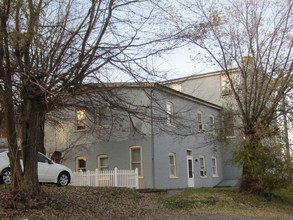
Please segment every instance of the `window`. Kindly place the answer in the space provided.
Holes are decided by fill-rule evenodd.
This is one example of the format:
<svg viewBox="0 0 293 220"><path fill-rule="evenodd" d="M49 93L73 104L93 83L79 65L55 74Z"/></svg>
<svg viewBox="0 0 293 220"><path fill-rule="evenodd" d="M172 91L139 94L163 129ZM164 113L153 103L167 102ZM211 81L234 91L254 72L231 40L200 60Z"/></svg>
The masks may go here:
<svg viewBox="0 0 293 220"><path fill-rule="evenodd" d="M212 133L215 134L215 117L212 115L210 115L209 118L210 122L209 120L209 125L210 127L209 128Z"/></svg>
<svg viewBox="0 0 293 220"><path fill-rule="evenodd" d="M217 162L217 161L216 157L212 157L212 176L214 177L218 177Z"/></svg>
<svg viewBox="0 0 293 220"><path fill-rule="evenodd" d="M169 153L169 177L172 178L177 177L176 174L176 154L174 153Z"/></svg>
<svg viewBox="0 0 293 220"><path fill-rule="evenodd" d="M200 166L200 177L206 177L207 176L206 169L206 164L205 157L204 156L200 156L199 158Z"/></svg>
<svg viewBox="0 0 293 220"><path fill-rule="evenodd" d="M192 156L192 150L188 149L187 152L187 156Z"/></svg>
<svg viewBox="0 0 293 220"><path fill-rule="evenodd" d="M174 123L174 107L173 103L169 102L166 103L167 117L167 124L169 124L169 125L173 123Z"/></svg>
<svg viewBox="0 0 293 220"><path fill-rule="evenodd" d="M229 79L228 78L226 75L223 75L222 74L221 79L222 95L224 96L232 94L232 91Z"/></svg>
<svg viewBox="0 0 293 220"><path fill-rule="evenodd" d="M131 170L135 170L137 167L138 171L138 174L141 178L143 174L142 173L142 153L141 146L133 146L131 147L130 148L130 168Z"/></svg>
<svg viewBox="0 0 293 220"><path fill-rule="evenodd" d="M198 129L199 131L203 131L204 130L203 123L203 113L200 111L197 112L197 117Z"/></svg>
<svg viewBox="0 0 293 220"><path fill-rule="evenodd" d="M226 113L228 114L224 114L224 123L223 128L224 126L223 130L224 136L229 137L233 137L235 136L234 131L234 120L233 113Z"/></svg>
<svg viewBox="0 0 293 220"><path fill-rule="evenodd" d="M76 171L86 171L86 157L82 156L78 157L76 159Z"/></svg>
<svg viewBox="0 0 293 220"><path fill-rule="evenodd" d="M98 155L97 160L98 158L98 169L103 170L107 170L109 168L108 161L108 155Z"/></svg>
<svg viewBox="0 0 293 220"><path fill-rule="evenodd" d="M76 129L78 130L82 130L86 128L86 111L84 110L76 110Z"/></svg>
<svg viewBox="0 0 293 220"><path fill-rule="evenodd" d="M109 106L105 104L106 105L102 105L98 106L96 114L97 120L96 125L97 123L98 128L106 128L110 127L108 125L109 121L108 120L110 114L110 110Z"/></svg>

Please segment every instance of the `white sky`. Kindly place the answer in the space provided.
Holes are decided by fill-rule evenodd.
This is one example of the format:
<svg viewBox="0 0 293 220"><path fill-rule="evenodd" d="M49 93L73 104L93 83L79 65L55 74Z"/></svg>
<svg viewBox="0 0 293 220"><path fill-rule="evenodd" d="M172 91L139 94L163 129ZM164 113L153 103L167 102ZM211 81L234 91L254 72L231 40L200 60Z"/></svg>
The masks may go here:
<svg viewBox="0 0 293 220"><path fill-rule="evenodd" d="M167 79L171 79L188 76L197 74L206 73L218 70L220 69L214 65L207 63L200 62L199 60L192 60L192 57L194 57L196 53L194 49L191 49L187 47L182 47L184 48L180 48L173 51L169 54L162 56L161 60L158 60L158 64L156 68L156 69L166 73L167 77Z"/></svg>

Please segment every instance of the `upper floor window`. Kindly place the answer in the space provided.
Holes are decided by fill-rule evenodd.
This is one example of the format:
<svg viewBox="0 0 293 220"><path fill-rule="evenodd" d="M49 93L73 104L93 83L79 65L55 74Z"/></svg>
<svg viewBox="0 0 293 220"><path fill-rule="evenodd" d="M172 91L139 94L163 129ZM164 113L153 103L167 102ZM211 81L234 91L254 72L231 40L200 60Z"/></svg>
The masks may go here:
<svg viewBox="0 0 293 220"><path fill-rule="evenodd" d="M137 167L138 171L138 174L140 177L143 176L142 171L142 147L140 146L133 146L131 147L130 148L130 168L131 170L135 170Z"/></svg>
<svg viewBox="0 0 293 220"><path fill-rule="evenodd" d="M174 107L173 103L169 102L166 103L167 120L167 124L169 124L169 125L174 123Z"/></svg>
<svg viewBox="0 0 293 220"><path fill-rule="evenodd" d="M78 130L82 130L86 128L86 111L83 109L78 109L80 110L76 110L76 129Z"/></svg>
<svg viewBox="0 0 293 220"><path fill-rule="evenodd" d="M217 161L216 157L212 157L212 176L214 177L218 177L218 174Z"/></svg>
<svg viewBox="0 0 293 220"><path fill-rule="evenodd" d="M98 158L98 169L103 170L107 170L109 168L108 159L108 155L98 155L97 160Z"/></svg>
<svg viewBox="0 0 293 220"><path fill-rule="evenodd" d="M215 133L215 119L214 115L210 115L209 118L209 129L214 135Z"/></svg>
<svg viewBox="0 0 293 220"><path fill-rule="evenodd" d="M76 159L76 171L86 171L86 157L82 156L78 157Z"/></svg>
<svg viewBox="0 0 293 220"><path fill-rule="evenodd" d="M197 119L198 129L199 131L203 131L204 130L203 117L203 113L200 111L198 111L197 114Z"/></svg>
<svg viewBox="0 0 293 220"><path fill-rule="evenodd" d="M108 127L109 121L110 109L108 105L104 104L99 106L98 107L96 111L96 124L99 126L97 127L101 127L105 128Z"/></svg>
<svg viewBox="0 0 293 220"><path fill-rule="evenodd" d="M222 94L223 96L232 94L232 91L229 79L228 78L226 75L221 75L221 82Z"/></svg>
<svg viewBox="0 0 293 220"><path fill-rule="evenodd" d="M174 153L169 153L169 177L172 178L176 177L176 154Z"/></svg>
<svg viewBox="0 0 293 220"><path fill-rule="evenodd" d="M200 166L200 177L206 177L207 176L206 169L206 161L204 156L200 156L199 158Z"/></svg>
<svg viewBox="0 0 293 220"><path fill-rule="evenodd" d="M229 137L233 137L235 136L234 129L235 129L234 122L234 117L232 113L228 114L224 114L223 120L224 118L223 126L223 130L224 136Z"/></svg>

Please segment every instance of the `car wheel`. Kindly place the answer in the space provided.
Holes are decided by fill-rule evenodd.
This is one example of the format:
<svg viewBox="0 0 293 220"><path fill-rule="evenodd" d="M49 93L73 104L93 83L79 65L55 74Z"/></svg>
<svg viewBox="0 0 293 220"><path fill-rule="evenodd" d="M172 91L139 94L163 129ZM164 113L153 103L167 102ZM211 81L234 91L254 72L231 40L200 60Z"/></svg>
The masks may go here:
<svg viewBox="0 0 293 220"><path fill-rule="evenodd" d="M9 168L8 168L2 172L1 177L1 182L5 184L11 184L11 172Z"/></svg>
<svg viewBox="0 0 293 220"><path fill-rule="evenodd" d="M70 182L70 175L68 173L64 172L63 172L59 174L58 178L57 185L62 187L63 186L67 186Z"/></svg>

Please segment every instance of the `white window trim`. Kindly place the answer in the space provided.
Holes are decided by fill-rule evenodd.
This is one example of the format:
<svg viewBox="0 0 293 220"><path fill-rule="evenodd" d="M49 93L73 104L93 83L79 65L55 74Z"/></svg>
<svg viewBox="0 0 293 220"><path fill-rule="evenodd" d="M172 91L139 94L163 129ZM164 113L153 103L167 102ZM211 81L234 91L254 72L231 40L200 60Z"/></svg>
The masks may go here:
<svg viewBox="0 0 293 220"><path fill-rule="evenodd" d="M167 121L167 125L175 126L174 125L174 105L173 103L168 101L167 103L166 101L166 107ZM170 109L167 108L169 107Z"/></svg>
<svg viewBox="0 0 293 220"><path fill-rule="evenodd" d="M139 178L143 178L143 167L142 152L142 146L130 146L129 149L129 153L130 159L129 157L130 161L130 169L133 170L132 163L132 149L140 149L140 170L141 168L140 173L142 175L139 175Z"/></svg>
<svg viewBox="0 0 293 220"><path fill-rule="evenodd" d="M178 178L177 175L177 169L176 158L176 154L172 152L168 154L169 170L169 178ZM170 156L174 157L173 158L174 174L171 174L171 167L170 160Z"/></svg>
<svg viewBox="0 0 293 220"><path fill-rule="evenodd" d="M111 127L107 124L101 124L101 118L102 118L100 114L102 109L105 109L106 115L104 115L104 117L106 116L107 118L107 113L110 112L110 106L107 104L102 104L98 106L97 105L96 112L96 129L100 130L101 129L108 129Z"/></svg>
<svg viewBox="0 0 293 220"><path fill-rule="evenodd" d="M209 127L211 133L214 135L216 134L215 120L215 116L213 115L209 115L209 120L210 118L209 125L210 129Z"/></svg>
<svg viewBox="0 0 293 220"><path fill-rule="evenodd" d="M187 152L187 156L192 156L193 154L192 153L192 149L187 149L186 152Z"/></svg>
<svg viewBox="0 0 293 220"><path fill-rule="evenodd" d="M218 169L217 158L214 156L211 157L212 161L212 177L219 177L218 173ZM213 160L215 161L215 165L214 167ZM214 171L215 168L215 173Z"/></svg>
<svg viewBox="0 0 293 220"><path fill-rule="evenodd" d="M75 159L76 163L76 171L78 172L82 170L83 169L85 169L86 172L87 168L87 161L85 156L80 156L76 157L76 161ZM78 166L79 162L78 164L78 160L81 160L79 159L85 160L86 163L84 168L83 166L82 168Z"/></svg>
<svg viewBox="0 0 293 220"><path fill-rule="evenodd" d="M198 132L203 132L204 130L204 124L203 121L204 123L203 112L201 111L197 111L197 124ZM199 115L202 115L200 116L201 118L199 121Z"/></svg>
<svg viewBox="0 0 293 220"><path fill-rule="evenodd" d="M109 164L107 163L107 167L101 167L101 161L99 160L107 158L107 160L109 159L108 155L104 154L102 154L100 155L97 156L98 167L97 165L98 169L102 170L106 170L109 169ZM106 161L108 162L110 161Z"/></svg>
<svg viewBox="0 0 293 220"><path fill-rule="evenodd" d="M201 155L200 157L199 155L199 162L200 168L199 166L200 173L200 177L203 178L207 178L206 163L206 161L205 156ZM203 159L203 169L201 166L201 159ZM203 172L203 175L201 175L201 172Z"/></svg>
<svg viewBox="0 0 293 220"><path fill-rule="evenodd" d="M230 82L228 78L228 76L223 74L222 76L221 74L221 95L223 96L232 95L232 90Z"/></svg>
<svg viewBox="0 0 293 220"><path fill-rule="evenodd" d="M83 131L87 129L86 110L84 109L76 109L75 112L75 122L76 120L75 125L75 130L78 131ZM84 113L85 118L83 119L79 119L78 116L79 118L78 113L79 111L83 111ZM80 120L84 120L84 124L85 124L84 128L78 128L79 121L82 121Z"/></svg>

